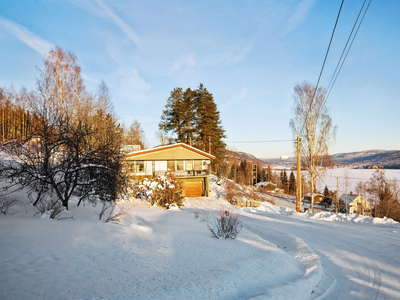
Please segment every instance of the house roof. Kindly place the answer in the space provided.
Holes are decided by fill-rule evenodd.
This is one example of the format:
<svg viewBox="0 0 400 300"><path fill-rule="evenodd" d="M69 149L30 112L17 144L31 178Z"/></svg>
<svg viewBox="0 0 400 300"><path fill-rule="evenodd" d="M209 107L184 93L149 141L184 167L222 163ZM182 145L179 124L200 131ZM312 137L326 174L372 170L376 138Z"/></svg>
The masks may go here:
<svg viewBox="0 0 400 300"><path fill-rule="evenodd" d="M215 156L188 145L184 143L178 143L176 144L163 146L137 151L132 152L125 155L125 158L127 158L149 154L159 152L176 149L185 149L201 155L206 157L210 159L215 159Z"/></svg>
<svg viewBox="0 0 400 300"><path fill-rule="evenodd" d="M272 185L276 186L277 185L271 182L259 182L254 185L259 186L260 186L264 187L268 185Z"/></svg>
<svg viewBox="0 0 400 300"><path fill-rule="evenodd" d="M314 193L314 197L319 196L326 197L323 195L318 193ZM305 197L310 197L311 199L312 195L311 193L308 193L303 196Z"/></svg>
<svg viewBox="0 0 400 300"><path fill-rule="evenodd" d="M356 199L356 198L360 196L357 194L347 194L347 202L349 203ZM346 201L346 195L344 192L339 198L340 200L345 201Z"/></svg>

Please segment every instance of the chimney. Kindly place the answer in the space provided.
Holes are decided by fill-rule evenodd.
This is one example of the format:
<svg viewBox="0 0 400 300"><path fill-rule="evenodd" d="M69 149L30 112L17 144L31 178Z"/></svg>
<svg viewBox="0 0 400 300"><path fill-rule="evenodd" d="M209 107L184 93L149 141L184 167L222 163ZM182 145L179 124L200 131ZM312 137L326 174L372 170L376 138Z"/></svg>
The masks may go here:
<svg viewBox="0 0 400 300"><path fill-rule="evenodd" d="M353 192L351 190L350 193L351 197L353 194Z"/></svg>

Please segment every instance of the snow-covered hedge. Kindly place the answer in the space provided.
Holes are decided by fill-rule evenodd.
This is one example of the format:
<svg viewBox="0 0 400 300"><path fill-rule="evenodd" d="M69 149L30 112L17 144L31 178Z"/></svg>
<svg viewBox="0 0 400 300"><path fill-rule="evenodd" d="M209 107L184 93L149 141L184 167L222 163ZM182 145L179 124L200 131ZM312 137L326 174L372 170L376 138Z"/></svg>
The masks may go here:
<svg viewBox="0 0 400 300"><path fill-rule="evenodd" d="M153 205L157 205L163 207L168 207L170 204L175 203L180 207L183 206L182 185L171 173L166 176L162 176L148 179L146 178L138 184L138 189L142 199L148 201Z"/></svg>

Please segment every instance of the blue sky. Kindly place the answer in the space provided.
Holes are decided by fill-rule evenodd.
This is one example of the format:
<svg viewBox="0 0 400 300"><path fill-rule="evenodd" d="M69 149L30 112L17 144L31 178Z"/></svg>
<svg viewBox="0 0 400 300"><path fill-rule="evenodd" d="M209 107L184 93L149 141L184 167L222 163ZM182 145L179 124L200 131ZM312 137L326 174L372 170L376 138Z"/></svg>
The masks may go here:
<svg viewBox="0 0 400 300"><path fill-rule="evenodd" d="M254 141L287 140L293 138L288 122L293 116L293 85L306 81L316 84L341 1L292 0L208 1L173 0L169 1L97 0L0 0L0 86L5 87L12 85L18 90L22 86L31 89L35 87L35 66L42 67L43 57L52 46L59 46L74 53L78 57L88 91L95 92L102 78L108 84L116 113L127 126L136 118L144 129L149 146L156 146L158 142L155 136L163 109L170 92L176 87L195 89L201 82L213 95L221 115L222 125L226 131L228 145L231 149L247 152L262 158L278 157L294 150L291 142L277 143L230 143L234 141ZM372 2L344 65L329 97L332 120L338 127L337 139L330 152L335 153L375 149L400 150L400 0L381 0ZM360 8L364 0L347 0L344 4L320 85L327 87Z"/></svg>

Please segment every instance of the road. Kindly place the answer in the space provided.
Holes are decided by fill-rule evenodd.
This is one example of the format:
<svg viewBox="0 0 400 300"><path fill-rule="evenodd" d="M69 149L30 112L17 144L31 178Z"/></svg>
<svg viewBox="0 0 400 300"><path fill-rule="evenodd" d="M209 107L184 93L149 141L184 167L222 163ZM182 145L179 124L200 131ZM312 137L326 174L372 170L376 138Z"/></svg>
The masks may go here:
<svg viewBox="0 0 400 300"><path fill-rule="evenodd" d="M298 218L294 216L289 216L259 212L253 212L262 217L255 219L244 214L244 229L247 221L250 232L253 225L262 226L287 233L300 238L311 247L320 258L322 266L326 272L325 278L326 282L321 284L319 293L311 296L311 300L324 293L322 299L400 299L400 228L391 228L362 224L331 222L320 220Z"/></svg>

